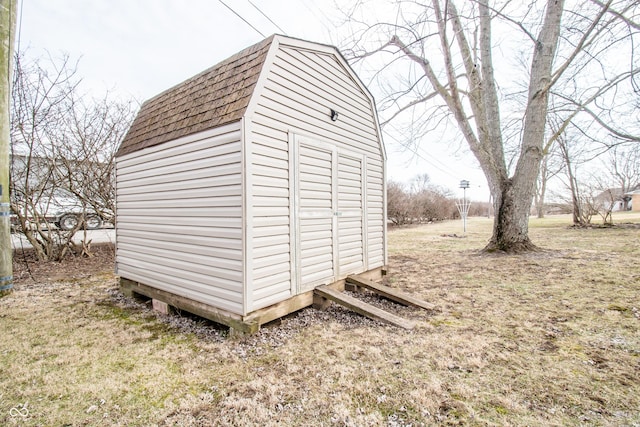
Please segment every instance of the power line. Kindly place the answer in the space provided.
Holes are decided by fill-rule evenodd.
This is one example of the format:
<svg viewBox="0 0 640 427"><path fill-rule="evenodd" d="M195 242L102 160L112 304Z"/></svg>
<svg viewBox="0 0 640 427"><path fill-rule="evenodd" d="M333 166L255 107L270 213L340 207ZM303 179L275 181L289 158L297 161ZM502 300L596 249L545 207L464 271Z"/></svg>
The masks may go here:
<svg viewBox="0 0 640 427"><path fill-rule="evenodd" d="M426 162L427 164L445 174L455 179L456 178L450 171L446 170L434 163L435 159L429 159L422 155L419 151L420 149L417 147L413 147L407 143L404 143L396 138L391 134L389 132L385 132L385 134L407 150L413 153L412 154ZM391 126L397 133L398 131L395 127ZM447 167L442 162L438 161L440 163L445 167Z"/></svg>
<svg viewBox="0 0 640 427"><path fill-rule="evenodd" d="M309 11L320 24L327 30L328 34L332 34L333 30L326 25L324 20L319 17L318 16L311 8L307 3L305 0L300 0L300 1L305 8ZM323 11L320 7L319 12L324 16L325 20L331 22L331 21Z"/></svg>
<svg viewBox="0 0 640 427"><path fill-rule="evenodd" d="M228 5L222 0L217 0L243 21L259 34L264 38L266 38L266 36L250 23L243 17Z"/></svg>
<svg viewBox="0 0 640 427"><path fill-rule="evenodd" d="M279 30L282 34L287 35L285 31L278 25L268 16L257 6L250 0L247 1L261 14Z"/></svg>

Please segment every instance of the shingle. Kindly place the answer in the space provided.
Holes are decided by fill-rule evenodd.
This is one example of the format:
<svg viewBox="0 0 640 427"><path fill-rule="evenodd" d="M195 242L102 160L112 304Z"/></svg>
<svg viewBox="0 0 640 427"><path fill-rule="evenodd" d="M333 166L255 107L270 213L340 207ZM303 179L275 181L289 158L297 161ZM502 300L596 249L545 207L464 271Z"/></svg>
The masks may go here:
<svg viewBox="0 0 640 427"><path fill-rule="evenodd" d="M206 130L241 119L249 103L273 38L272 36L232 56L226 60L200 73L144 102L132 125L115 155L120 156L153 146L187 135Z"/></svg>

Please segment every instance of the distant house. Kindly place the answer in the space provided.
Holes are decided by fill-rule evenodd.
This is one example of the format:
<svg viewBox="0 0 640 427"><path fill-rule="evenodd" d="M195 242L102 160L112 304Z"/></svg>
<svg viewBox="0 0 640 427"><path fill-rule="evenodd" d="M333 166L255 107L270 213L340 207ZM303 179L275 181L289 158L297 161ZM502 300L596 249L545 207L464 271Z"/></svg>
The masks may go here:
<svg viewBox="0 0 640 427"><path fill-rule="evenodd" d="M636 187L636 189L632 191L625 193L625 197L629 199L628 205L628 209L633 211L640 212L640 188Z"/></svg>
<svg viewBox="0 0 640 427"><path fill-rule="evenodd" d="M264 323L312 304L314 288L327 283L342 287L348 274L363 274L379 278L386 263L385 154L373 98L335 47L274 35L145 102L116 154L117 251L116 265L123 290L144 295L244 331L252 331Z"/></svg>
<svg viewBox="0 0 640 427"><path fill-rule="evenodd" d="M640 211L640 185L631 190L623 193L622 188L613 188L607 189L598 194L594 199L595 204L600 208L607 211L614 212L629 210Z"/></svg>
<svg viewBox="0 0 640 427"><path fill-rule="evenodd" d="M609 188L596 195L594 199L595 207L604 211L613 212L623 211L632 209L630 204L632 197L630 193L623 193L622 188Z"/></svg>

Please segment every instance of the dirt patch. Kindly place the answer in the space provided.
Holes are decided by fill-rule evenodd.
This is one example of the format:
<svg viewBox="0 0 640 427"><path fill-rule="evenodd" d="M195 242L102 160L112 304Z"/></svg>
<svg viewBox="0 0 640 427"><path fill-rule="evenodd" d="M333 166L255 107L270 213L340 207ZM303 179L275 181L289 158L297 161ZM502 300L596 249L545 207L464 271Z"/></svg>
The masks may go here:
<svg viewBox="0 0 640 427"><path fill-rule="evenodd" d="M91 256L87 257L79 255L68 254L61 262L38 262L33 249L15 249L13 256L13 273L15 285L23 285L72 280L79 280L97 274L114 271L115 263L115 247L113 243L91 244Z"/></svg>

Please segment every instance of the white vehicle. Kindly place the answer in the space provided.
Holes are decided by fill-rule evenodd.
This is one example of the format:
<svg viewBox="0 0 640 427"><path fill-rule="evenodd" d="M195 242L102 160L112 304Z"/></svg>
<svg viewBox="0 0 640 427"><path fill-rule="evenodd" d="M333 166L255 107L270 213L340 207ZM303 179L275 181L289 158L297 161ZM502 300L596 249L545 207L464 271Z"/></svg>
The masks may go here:
<svg viewBox="0 0 640 427"><path fill-rule="evenodd" d="M85 228L89 230L97 229L101 228L104 224L102 217L96 212L83 210L77 201L68 197L55 198L37 204L38 208L38 214L44 221L39 227L47 227L52 224L60 230L69 231L78 228ZM11 221L12 227L16 227L20 225L17 215L11 215ZM36 226L34 218L27 218L28 224L31 228Z"/></svg>
<svg viewBox="0 0 640 427"><path fill-rule="evenodd" d="M66 231L75 229L81 221L83 222L85 227L90 230L101 228L103 226L103 222L100 216L95 213L88 213L85 215L81 212L59 212L54 219L53 224L55 224L58 228Z"/></svg>

